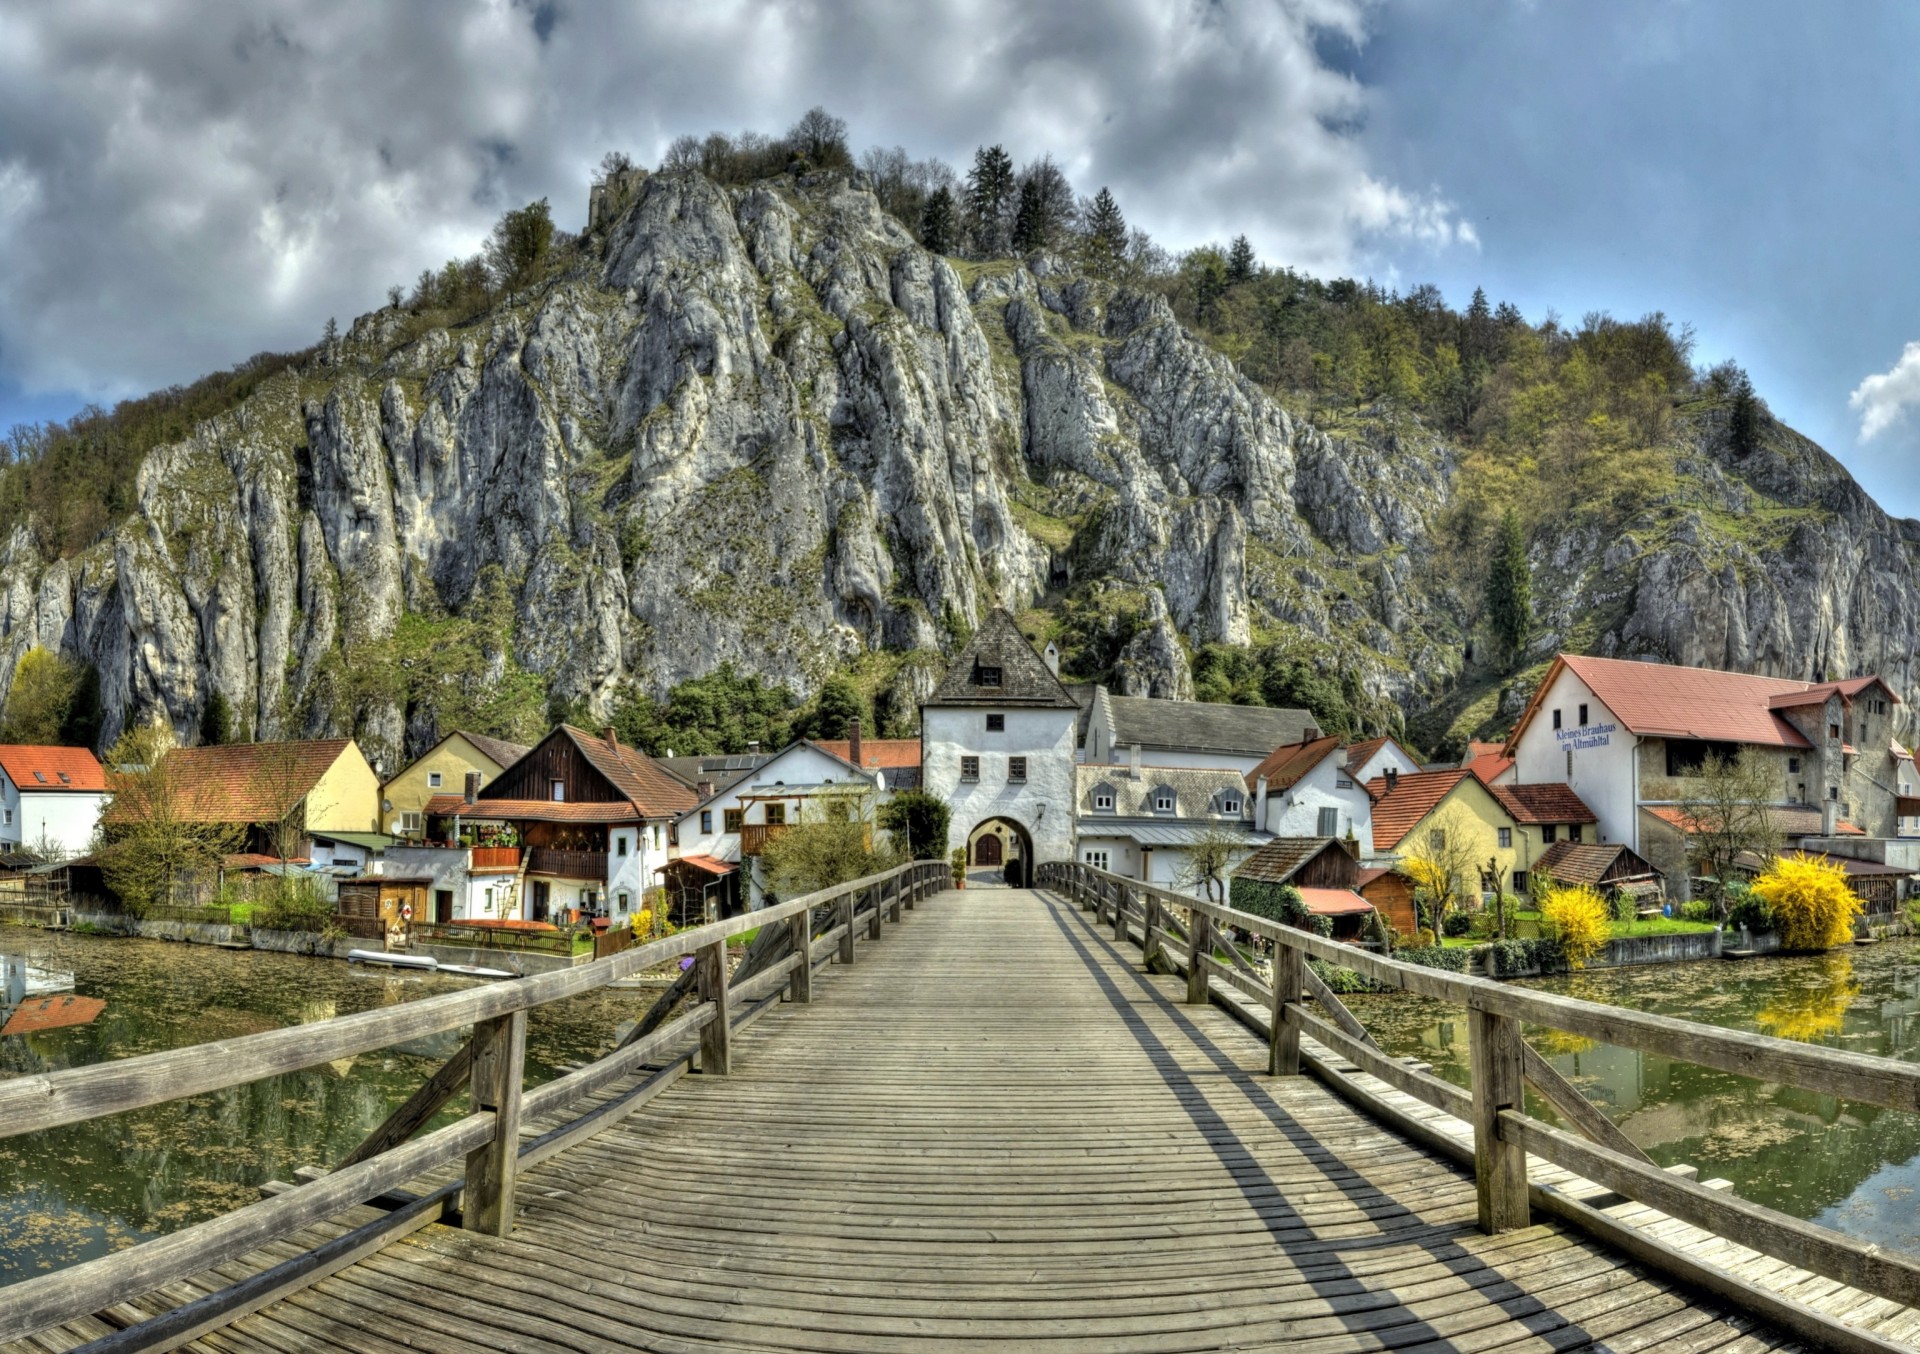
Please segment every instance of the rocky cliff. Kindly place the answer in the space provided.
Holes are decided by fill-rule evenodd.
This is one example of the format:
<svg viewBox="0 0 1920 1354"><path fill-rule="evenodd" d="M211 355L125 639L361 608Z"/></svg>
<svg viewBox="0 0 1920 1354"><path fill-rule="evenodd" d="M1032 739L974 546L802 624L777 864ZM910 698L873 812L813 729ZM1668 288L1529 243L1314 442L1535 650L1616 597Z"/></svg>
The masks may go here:
<svg viewBox="0 0 1920 1354"><path fill-rule="evenodd" d="M190 736L217 691L251 734L354 732L390 768L433 736L437 700L414 683L367 680L410 619L468 616L495 638L474 681L530 672L556 701L602 713L631 691L656 693L725 661L804 693L863 654L937 654L994 602L1079 617L1079 674L1151 694L1190 695L1189 648L1280 641L1349 678L1380 721L1428 714L1431 730L1498 721L1520 684L1472 665L1473 594L1440 526L1459 473L1459 455L1408 418L1359 417L1334 436L1296 418L1178 324L1163 299L1080 276L1051 258L972 264L927 254L856 179L832 176L728 190L690 172L636 178L623 210L604 209L567 266L465 326L419 332L398 309L363 316L340 341L141 465L137 511L88 551L48 563L22 528L0 553L0 681L34 644L80 656L100 669L109 731L158 711ZM1710 409L1696 413L1675 489L1623 529L1574 526L1536 550L1537 658L1557 645L1805 675L1875 669L1913 690L1920 524L1888 519L1824 452L1780 429L1745 460L1732 456ZM910 712L938 665L904 660L890 665L890 708Z"/></svg>

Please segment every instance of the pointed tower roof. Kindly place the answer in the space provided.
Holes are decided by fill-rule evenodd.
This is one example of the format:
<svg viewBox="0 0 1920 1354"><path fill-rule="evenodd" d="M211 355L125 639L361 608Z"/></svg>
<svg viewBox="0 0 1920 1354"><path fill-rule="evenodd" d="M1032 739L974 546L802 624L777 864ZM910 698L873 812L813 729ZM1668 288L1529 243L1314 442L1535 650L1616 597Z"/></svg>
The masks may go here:
<svg viewBox="0 0 1920 1354"><path fill-rule="evenodd" d="M989 612L974 635L956 657L925 706L982 706L1048 708L1077 711L1079 706L1021 632L1012 616L1000 607Z"/></svg>

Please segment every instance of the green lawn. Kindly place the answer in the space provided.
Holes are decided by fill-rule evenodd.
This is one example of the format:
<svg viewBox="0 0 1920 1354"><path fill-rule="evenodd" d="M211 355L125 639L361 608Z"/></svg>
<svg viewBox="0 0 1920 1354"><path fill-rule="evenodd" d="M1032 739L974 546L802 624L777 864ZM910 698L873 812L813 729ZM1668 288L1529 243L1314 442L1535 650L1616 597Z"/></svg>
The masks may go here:
<svg viewBox="0 0 1920 1354"><path fill-rule="evenodd" d="M256 905L250 902L230 904L229 912L231 925L249 925Z"/></svg>
<svg viewBox="0 0 1920 1354"><path fill-rule="evenodd" d="M1709 932L1715 928L1713 923L1688 921L1672 918L1654 917L1630 922L1615 922L1612 928L1612 934L1617 937L1632 937Z"/></svg>

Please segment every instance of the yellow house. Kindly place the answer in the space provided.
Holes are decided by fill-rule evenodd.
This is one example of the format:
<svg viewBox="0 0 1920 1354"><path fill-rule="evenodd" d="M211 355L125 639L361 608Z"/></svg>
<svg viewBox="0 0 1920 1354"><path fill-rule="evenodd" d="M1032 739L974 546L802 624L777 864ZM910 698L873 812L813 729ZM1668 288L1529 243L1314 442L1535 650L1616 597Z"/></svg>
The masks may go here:
<svg viewBox="0 0 1920 1354"><path fill-rule="evenodd" d="M526 746L463 731L453 731L381 787L381 829L399 837L418 839L424 832L424 807L433 796L463 793L468 773L478 773L483 787L528 751Z"/></svg>
<svg viewBox="0 0 1920 1354"><path fill-rule="evenodd" d="M1554 842L1588 840L1596 822L1595 816L1567 784L1487 785L1469 770L1455 769L1376 779L1366 787L1375 800L1372 813L1374 855L1404 858L1419 855L1454 872L1456 890L1465 895L1497 889L1513 894L1524 894L1533 865Z"/></svg>

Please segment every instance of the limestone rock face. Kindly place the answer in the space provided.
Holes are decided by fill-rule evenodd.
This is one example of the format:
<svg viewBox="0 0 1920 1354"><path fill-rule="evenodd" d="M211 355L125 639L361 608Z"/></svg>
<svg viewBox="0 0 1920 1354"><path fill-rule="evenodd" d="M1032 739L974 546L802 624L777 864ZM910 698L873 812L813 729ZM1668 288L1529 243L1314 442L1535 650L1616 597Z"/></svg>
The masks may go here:
<svg viewBox="0 0 1920 1354"><path fill-rule="evenodd" d="M145 458L133 514L80 556L47 562L24 528L0 545L0 684L32 645L61 649L99 667L111 738L130 720L161 717L190 737L217 692L253 735L353 733L389 771L435 736L434 696L361 671L409 619L461 616L506 595L478 681L517 664L557 701L601 715L628 692L656 694L725 662L808 695L835 668L875 649L906 653L878 696L885 720L908 724L952 644L991 607L1127 604L1094 677L1136 694L1191 697L1190 648L1291 640L1366 696L1417 714L1459 682L1475 617L1442 538L1458 457L1411 418L1364 410L1330 434L1291 414L1180 325L1162 297L1078 275L1057 258L962 264L926 253L856 180L831 175L730 190L689 172L636 175L599 199L591 233L566 270L457 329L420 332L397 310L362 317L325 356L264 382L244 403ZM1911 691L1920 621L1919 524L1891 521L1817 448L1785 433L1737 463L1706 425L1684 467L1702 511L1595 540L1568 530L1535 557L1540 644L1811 676L1874 669Z"/></svg>

